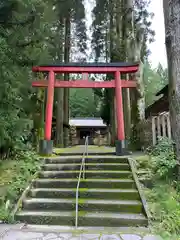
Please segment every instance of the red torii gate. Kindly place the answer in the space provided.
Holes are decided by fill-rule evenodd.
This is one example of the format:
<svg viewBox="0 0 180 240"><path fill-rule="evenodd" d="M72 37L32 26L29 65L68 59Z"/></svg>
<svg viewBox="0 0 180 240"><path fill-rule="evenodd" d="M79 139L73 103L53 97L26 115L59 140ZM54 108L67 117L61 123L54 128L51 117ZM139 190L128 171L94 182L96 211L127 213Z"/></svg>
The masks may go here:
<svg viewBox="0 0 180 240"><path fill-rule="evenodd" d="M45 129L45 139L41 143L41 153L46 154L51 154L53 149L53 141L51 140L52 124L53 110L54 92L54 88L115 88L116 106L117 128L116 155L122 155L125 147L124 144L125 137L124 128L123 104L122 95L122 88L136 88L136 81L129 81L121 79L121 74L133 73L138 72L139 64L122 63L70 63L67 64L63 63L61 64L48 65L36 66L32 68L33 72L44 72L48 73L48 80L42 80L34 81L32 84L33 87L47 87L47 102L46 106ZM115 80L100 82L92 81L88 81L88 78L84 79L85 80L67 81L57 80L55 74L57 73L79 73L84 75L82 76L87 76L92 73L97 74L105 74L109 73L114 74Z"/></svg>

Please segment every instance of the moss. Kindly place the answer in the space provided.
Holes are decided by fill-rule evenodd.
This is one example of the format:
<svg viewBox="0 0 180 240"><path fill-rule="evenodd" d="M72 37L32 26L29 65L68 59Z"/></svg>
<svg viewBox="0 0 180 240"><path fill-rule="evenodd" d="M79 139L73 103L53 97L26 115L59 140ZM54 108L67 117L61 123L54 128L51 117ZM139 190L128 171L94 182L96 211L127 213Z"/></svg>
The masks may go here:
<svg viewBox="0 0 180 240"><path fill-rule="evenodd" d="M9 183L13 177L14 176L16 175L16 169L17 163L13 160L5 160L1 162L0 167L0 186L5 185Z"/></svg>
<svg viewBox="0 0 180 240"><path fill-rule="evenodd" d="M150 157L149 155L145 155L141 156L135 157L134 158L136 161L136 165L138 166L135 166L139 169L145 169L143 170L149 169L151 164Z"/></svg>
<svg viewBox="0 0 180 240"><path fill-rule="evenodd" d="M79 149L79 152L81 152L85 149L84 148L83 146L72 146L74 147L66 148L55 148L54 151L56 154L62 153L66 153L66 152L70 153L77 152ZM94 146L89 146L88 148L89 152L114 152L115 150L115 148L114 147L110 147L100 146L102 147Z"/></svg>
<svg viewBox="0 0 180 240"><path fill-rule="evenodd" d="M5 201L5 197L7 192L7 187L12 181L12 180L16 175L16 162L12 160L7 160L2 162L1 161L0 170L0 204Z"/></svg>
<svg viewBox="0 0 180 240"><path fill-rule="evenodd" d="M81 217L82 217L86 216L87 212L85 211L79 211L79 212L78 216Z"/></svg>
<svg viewBox="0 0 180 240"><path fill-rule="evenodd" d="M142 155L140 156L134 156L133 158L138 161L148 161L150 157L149 155Z"/></svg>
<svg viewBox="0 0 180 240"><path fill-rule="evenodd" d="M168 184L170 183L165 183L161 181L162 182L156 182L156 184L151 190L145 188L144 190L147 200L150 212L154 221L151 223L154 231L157 233L155 234L160 234L164 237L170 236L169 237L169 238L175 236L180 235L180 193L173 187L175 186Z"/></svg>
<svg viewBox="0 0 180 240"><path fill-rule="evenodd" d="M70 148L56 148L54 149L54 153L59 154L60 153L69 152L73 152L73 150L76 150L80 147L78 146L74 146Z"/></svg>
<svg viewBox="0 0 180 240"><path fill-rule="evenodd" d="M85 206L87 201L88 200L84 199L79 198L78 201L79 212L80 211L82 210L80 209L84 209ZM75 204L74 203L74 205L75 205Z"/></svg>
<svg viewBox="0 0 180 240"><path fill-rule="evenodd" d="M88 191L88 188L81 188L80 187L79 192L84 192Z"/></svg>
<svg viewBox="0 0 180 240"><path fill-rule="evenodd" d="M52 157L56 157L56 155L54 154L39 154L39 157L50 157L48 158Z"/></svg>

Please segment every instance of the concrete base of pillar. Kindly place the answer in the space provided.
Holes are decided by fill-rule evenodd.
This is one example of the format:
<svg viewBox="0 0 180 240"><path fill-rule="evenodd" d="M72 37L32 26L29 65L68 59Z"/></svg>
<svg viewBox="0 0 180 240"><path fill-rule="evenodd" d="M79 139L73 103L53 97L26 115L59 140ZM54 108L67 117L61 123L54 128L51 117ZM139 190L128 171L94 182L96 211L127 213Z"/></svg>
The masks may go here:
<svg viewBox="0 0 180 240"><path fill-rule="evenodd" d="M121 141L122 140L116 140L115 146L116 148L116 155L119 156L130 155L130 153L126 148L127 145L125 140Z"/></svg>
<svg viewBox="0 0 180 240"><path fill-rule="evenodd" d="M42 155L51 155L53 152L53 141L51 140L40 140L39 145L39 154Z"/></svg>

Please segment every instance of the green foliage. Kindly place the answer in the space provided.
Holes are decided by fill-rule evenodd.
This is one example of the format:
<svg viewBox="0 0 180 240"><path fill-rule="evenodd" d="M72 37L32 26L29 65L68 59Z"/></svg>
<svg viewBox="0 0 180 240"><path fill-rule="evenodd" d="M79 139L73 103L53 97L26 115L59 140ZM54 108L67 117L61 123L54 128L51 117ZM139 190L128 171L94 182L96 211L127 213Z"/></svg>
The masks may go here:
<svg viewBox="0 0 180 240"><path fill-rule="evenodd" d="M136 157L137 164L136 165L137 169L143 172L143 179L146 185L148 180L149 189L144 187L144 190L148 205L148 208L151 215L150 223L152 227L151 228L155 234L160 234L166 240L179 240L180 232L180 193L178 187L179 183L175 178L175 168L177 164L174 152L173 146L173 142L168 139L164 138L160 138L158 144L154 147L147 149L148 155L139 157Z"/></svg>
<svg viewBox="0 0 180 240"><path fill-rule="evenodd" d="M57 28L55 30L55 34L53 39L53 45L59 44L59 40L55 38L58 36L62 38L62 33L61 31L63 27L63 30L65 26L64 23L64 19L68 20L70 24L70 28L72 29L71 33L72 34L68 37L73 40L73 45L75 45L75 49L72 50L78 52L76 53L81 53L85 54L86 47L86 40L87 40L85 19L85 10L84 5L82 0L68 0L64 1L54 0L55 6L56 6L54 10L56 17ZM59 46L56 46L54 50L57 51L59 48ZM58 55L56 60L60 60ZM59 53L63 55L63 52Z"/></svg>
<svg viewBox="0 0 180 240"><path fill-rule="evenodd" d="M167 138L159 138L158 144L150 149L148 149L148 151L151 156L151 167L154 174L157 178L162 179L174 179L176 175L176 171L177 161L175 155L173 146L173 142Z"/></svg>
<svg viewBox="0 0 180 240"><path fill-rule="evenodd" d="M158 97L156 97L156 93L162 89L168 82L167 69L164 69L160 63L156 69L153 69L148 62L146 62L144 66L144 80L145 92L145 96L146 106L147 106L151 105L154 101L158 99Z"/></svg>
<svg viewBox="0 0 180 240"><path fill-rule="evenodd" d="M163 239L171 240L179 240L180 232L180 193L178 190L179 182L173 181L171 173L172 168L166 163L165 172L163 165L164 158L160 159L162 155L170 155L169 161L174 161L174 156L171 160L171 156L173 155L172 142L168 143L167 139L161 139L159 145L152 149L148 149L149 155L141 156L136 156L136 166L139 171L143 173L143 181L148 182L148 188L143 188L146 198L148 205L148 209L150 213L151 217L150 222L152 231L156 234L162 235ZM161 169L158 172L158 166ZM166 172L169 177L165 176ZM152 159L156 157L156 161Z"/></svg>
<svg viewBox="0 0 180 240"><path fill-rule="evenodd" d="M73 117L99 117L99 113L98 109L99 99L95 98L94 93L92 89L71 89L70 92L70 116Z"/></svg>
<svg viewBox="0 0 180 240"><path fill-rule="evenodd" d="M0 51L1 57L0 61L1 67L0 76L1 80L0 85L0 148L1 158L7 158L14 154L22 148L27 149L26 143L30 142L32 146L33 139L37 139L39 136L43 136L42 128L44 124L42 114L44 106L39 100L36 91L31 87L31 83L34 76L31 73L31 67L34 65L44 64L60 60L65 51L65 39L70 38L72 43L75 44L75 50L85 54L86 44L85 10L82 0L53 1L45 0L31 0L27 1L21 0L2 0L0 6ZM65 22L72 26L71 36L65 36ZM43 79L44 75L38 78Z"/></svg>
<svg viewBox="0 0 180 240"><path fill-rule="evenodd" d="M156 146L147 149L148 156L146 157L137 158L137 169L144 170L150 173L146 175L147 179L153 183L149 185L151 189L145 189L145 193L148 204L148 207L152 217L151 222L152 228L155 233L162 235L163 239L168 239L178 240L180 235L180 193L178 190L179 182L175 180L177 161L174 153L173 142L166 138L159 138L158 143Z"/></svg>
<svg viewBox="0 0 180 240"><path fill-rule="evenodd" d="M0 210L0 219L4 221L10 221L11 217L10 213L11 213L15 203L16 203L22 193L32 179L32 176L36 173L40 166L40 162L38 156L33 152L26 151L22 151L18 153L13 161L13 164L11 165L11 169L7 168L5 162L11 160L2 161L1 163L0 180L1 178L0 191L2 187L3 188L2 195L1 193ZM8 175L8 178L4 178L5 175ZM8 201L9 203L7 207L7 205Z"/></svg>
<svg viewBox="0 0 180 240"><path fill-rule="evenodd" d="M95 6L93 10L94 18L92 28L93 26L92 44L93 52L97 61L101 58L105 58L108 62L113 60L119 61L126 58L126 56L122 56L122 52L126 55L128 54L126 51L126 41L132 38L132 34L131 29L132 31L131 21L128 21L129 9L127 9L127 5L128 5L126 1L120 1L112 0L114 1L102 0L95 0ZM151 18L153 14L148 10L149 4L149 0L135 0L134 3L134 23L135 31L137 31L137 26L143 27L144 31L144 45L142 51L142 60L148 56L149 52L147 45L148 43L153 41L155 33L151 28ZM126 20L123 27L125 29L120 29L119 22L116 23L116 18L117 8L122 12L117 15L122 14L121 19L122 21ZM115 39L117 34L119 30L122 31L122 39ZM121 46L118 44L122 44ZM123 49L121 48L123 45ZM116 29L117 27L117 33ZM126 30L129 29L129 31Z"/></svg>
<svg viewBox="0 0 180 240"><path fill-rule="evenodd" d="M113 90L111 89L105 89L103 93L104 93L103 96L101 108L101 116L104 121L107 125L109 125L111 121L110 117L111 115L111 107L112 107L111 103L113 95Z"/></svg>
<svg viewBox="0 0 180 240"><path fill-rule="evenodd" d="M96 61L103 59L107 62L134 61L135 55L137 51L134 48L136 44L139 45L143 29L144 40L142 44L141 59L143 61L148 57L149 53L147 44L153 40L154 36L154 32L151 28L151 17L152 15L149 11L149 0L135 1L134 2L133 10L129 4L132 1L121 1L95 0L95 6L93 10L94 17L92 27L93 27L92 44L92 50ZM111 110L114 108L114 94L111 89L103 90L101 112L101 116L104 121L111 127L112 138L116 137L114 132L115 124L114 117ZM133 145L137 145L136 149L139 149L139 137L133 139ZM124 104L128 106L127 97L123 96ZM132 9L134 13L133 15L134 19L132 19L131 14ZM134 131L132 135L135 136L136 130L137 129L133 129ZM128 116L128 110L123 113ZM132 114L132 119L137 117ZM134 23L132 27L132 20L134 20ZM111 79L115 78L111 75ZM105 79L108 80L109 76ZM127 132L126 135L130 135ZM129 126L131 124L128 122Z"/></svg>
<svg viewBox="0 0 180 240"><path fill-rule="evenodd" d="M40 63L45 62L49 59L47 37L50 33L51 23L49 17L50 10L47 14L47 1L32 0L30 1L12 1L8 0L3 2L0 8L0 17L1 21L0 34L0 52L1 56L0 63L1 67L0 76L1 79L0 84L0 143L1 157L5 158L13 154L23 148L28 149L25 144L28 140L33 124L32 112L34 111L36 103L33 98L34 93L31 87L31 82L32 78L31 69L32 66ZM5 16L2 11L7 11Z"/></svg>
<svg viewBox="0 0 180 240"><path fill-rule="evenodd" d="M131 149L132 150L134 151L141 150L142 145L141 143L140 136L140 132L138 128L137 129L137 124L134 124L131 129L131 130L130 142L129 140L130 144L129 144Z"/></svg>
<svg viewBox="0 0 180 240"><path fill-rule="evenodd" d="M152 190L147 190L146 192L146 196L149 203L149 208L152 215L154 219L154 222L152 222L154 228L156 232L161 234L165 239L179 239L178 236L180 236L180 193L179 193L175 190L173 186L170 185L163 182L157 182L155 186Z"/></svg>

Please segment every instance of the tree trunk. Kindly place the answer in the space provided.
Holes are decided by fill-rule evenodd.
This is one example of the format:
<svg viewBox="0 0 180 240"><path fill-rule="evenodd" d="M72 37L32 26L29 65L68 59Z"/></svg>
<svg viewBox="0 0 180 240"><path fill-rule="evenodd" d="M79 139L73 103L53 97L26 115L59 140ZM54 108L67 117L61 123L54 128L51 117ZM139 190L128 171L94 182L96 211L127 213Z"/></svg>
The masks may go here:
<svg viewBox="0 0 180 240"><path fill-rule="evenodd" d="M130 90L128 88L124 88L122 92L123 96L123 105L124 121L125 133L125 137L127 141L127 143L128 143L130 139L131 129L131 109L130 94ZM127 148L129 147L127 146L126 146Z"/></svg>
<svg viewBox="0 0 180 240"><path fill-rule="evenodd" d="M121 0L116 2L116 38L115 42L116 42L117 53L118 53L116 61L120 61L125 62L127 59L127 48L128 50L127 40L129 28L129 23L128 25L129 19L129 15L124 13L128 12L129 7L126 2L127 1ZM124 121L125 133L125 137L127 141L130 137L131 120L130 119L131 114L130 113L130 100L129 89L122 88L123 108ZM124 79L126 79L127 75L124 75L120 76Z"/></svg>
<svg viewBox="0 0 180 240"><path fill-rule="evenodd" d="M110 125L111 141L111 146L113 146L115 145L116 135L115 118L115 110L114 101L115 93L114 89L108 89L107 91L111 94L108 94L110 98ZM113 47L114 43L113 39L114 37L113 30L114 26L113 15L114 11L113 7L113 3L111 4L110 15L110 30L109 28L110 34L110 52L109 57L110 55L110 61L113 62ZM112 76L113 79L116 76Z"/></svg>
<svg viewBox="0 0 180 240"><path fill-rule="evenodd" d="M132 125L131 130L131 146L132 150L141 150L142 146L142 139L139 137L141 136L140 131L142 131L142 129L140 128L142 120L144 120L145 116L145 97L144 92L143 73L143 65L144 64L140 63L139 70L135 76L135 78L137 82L137 88L135 89L131 89L131 117L132 115L131 122Z"/></svg>
<svg viewBox="0 0 180 240"><path fill-rule="evenodd" d="M125 50L126 54L124 62L125 61L129 61L129 40L130 40L133 26L132 27L133 16L133 12L134 0L128 0L124 2L125 6L124 5L126 14L124 21L125 41ZM131 133L131 104L130 93L130 89L126 88L124 90L123 88L124 100L124 113L125 131L125 135L128 142L129 144ZM128 74L124 77L127 81L130 80L131 80ZM127 147L128 149L128 146Z"/></svg>
<svg viewBox="0 0 180 240"><path fill-rule="evenodd" d="M62 88L58 88L56 89L57 97L57 101L56 124L56 146L58 147L62 147L64 146L63 131L64 112L64 89ZM59 62L63 62L63 40L64 40L62 36L64 36L64 25L61 21L59 25L58 33L60 40L58 48L58 60ZM62 80L63 80L63 75L61 74L58 78Z"/></svg>
<svg viewBox="0 0 180 240"><path fill-rule="evenodd" d="M176 0L172 1L164 0L163 2L165 22L165 27L166 33L165 38L167 53L168 62L169 84L169 100L170 112L172 132L172 136L175 143L175 149L178 162L180 163L180 1ZM179 171L180 173L180 168Z"/></svg>
<svg viewBox="0 0 180 240"><path fill-rule="evenodd" d="M63 134L63 129L64 113L63 109L64 95L64 89L62 88L58 88L57 91L57 108L56 125L56 146L62 148L64 146L63 141L64 143ZM62 79L60 80L63 80L63 78L61 77Z"/></svg>
<svg viewBox="0 0 180 240"><path fill-rule="evenodd" d="M140 62L139 70L135 76L136 82L137 80L137 85L138 85L136 89L131 89L131 139L130 137L131 142L131 146L133 150L141 150L141 145L140 132L139 127L142 120L144 119L145 115L145 99L144 88L143 69L144 71L143 63L142 48L145 40L144 35L144 29L142 28L142 24L140 24L136 23L136 28L135 30L134 7L134 1L132 0L128 0L127 5L128 12L127 17L128 15L129 29L129 35L128 48L127 46L128 52L128 60L134 62ZM130 75L130 80L134 79L134 76Z"/></svg>
<svg viewBox="0 0 180 240"><path fill-rule="evenodd" d="M65 23L65 42L64 59L65 63L68 63L70 59L70 46L71 42L70 39L71 31L71 27L70 16L66 18ZM70 89L66 88L64 90L64 123L67 125L69 125L69 90ZM69 143L69 131L67 127L65 127L64 130L64 147L67 147ZM69 74L65 74L64 76L64 80L67 81L69 81Z"/></svg>

